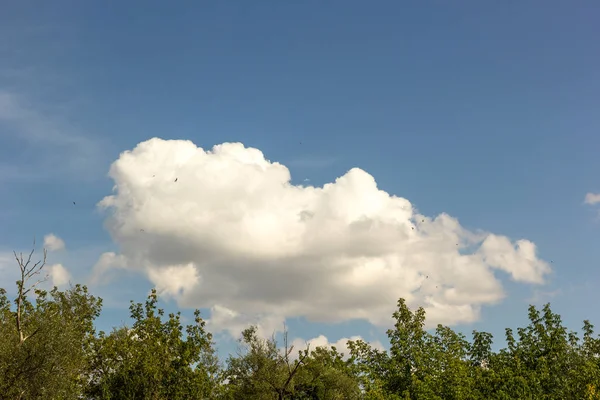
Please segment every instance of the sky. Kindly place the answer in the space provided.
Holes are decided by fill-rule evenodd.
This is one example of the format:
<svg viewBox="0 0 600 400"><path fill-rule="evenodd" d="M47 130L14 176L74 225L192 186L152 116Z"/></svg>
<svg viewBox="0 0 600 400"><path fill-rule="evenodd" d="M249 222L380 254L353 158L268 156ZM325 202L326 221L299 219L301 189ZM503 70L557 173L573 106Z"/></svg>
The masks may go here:
<svg viewBox="0 0 600 400"><path fill-rule="evenodd" d="M106 330L128 322L128 301L142 302L154 286L166 310L181 310L187 321L199 307L223 357L232 351L242 329L254 323L265 337L286 327L295 343L336 344L343 349L347 339L359 337L383 348L398 297L405 298L411 308L425 307L430 329L440 322L468 335L475 329L493 332L498 347L503 344L504 328L527 324L527 306L550 302L569 328L577 331L585 318L600 325L598 283L600 279L600 133L600 54L598 48L600 5L593 1L490 2L395 1L271 2L57 1L0 2L0 285L13 293L18 270L11 251L28 252L35 237L38 257L47 248L48 285L85 284L105 302L97 327Z"/></svg>

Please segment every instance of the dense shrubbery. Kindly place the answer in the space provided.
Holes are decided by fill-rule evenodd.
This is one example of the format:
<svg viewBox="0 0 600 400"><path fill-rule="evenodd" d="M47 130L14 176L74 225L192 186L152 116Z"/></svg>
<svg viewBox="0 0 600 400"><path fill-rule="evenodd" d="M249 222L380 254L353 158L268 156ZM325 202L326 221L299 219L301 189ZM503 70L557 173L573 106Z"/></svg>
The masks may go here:
<svg viewBox="0 0 600 400"><path fill-rule="evenodd" d="M13 305L0 288L0 399L328 399L575 399L600 399L600 339L593 334L593 326L585 320L581 338L563 326L560 317L552 312L549 304L540 309L529 307L529 325L514 332L506 329L507 348L493 353L491 334L475 331L471 341L441 324L432 334L424 331L425 313L422 308L411 312L401 298L394 314L395 326L387 332L390 342L390 351L380 351L361 341L349 342L350 358L345 358L334 349L291 349L285 341L282 351L274 340L259 339L253 326L245 330L240 340L243 350L220 365L215 354L212 338L198 312L194 324L183 327L178 314L165 315L157 306L156 292L152 292L145 304L131 304L132 327L115 328L111 333L95 333L93 321L100 314L101 301L88 293L86 287L78 285L66 291L53 290L48 292L27 285L27 281L42 267L21 262L22 280L17 283L18 295Z"/></svg>

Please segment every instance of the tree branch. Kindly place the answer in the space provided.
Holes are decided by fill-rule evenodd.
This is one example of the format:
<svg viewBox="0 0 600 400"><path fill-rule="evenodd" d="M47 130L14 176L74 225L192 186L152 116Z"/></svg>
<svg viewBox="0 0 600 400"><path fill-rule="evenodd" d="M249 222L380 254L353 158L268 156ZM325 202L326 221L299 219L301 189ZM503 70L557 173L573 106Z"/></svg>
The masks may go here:
<svg viewBox="0 0 600 400"><path fill-rule="evenodd" d="M16 252L13 252L20 269L21 279L17 282L18 292L16 302L17 306L16 317L15 315L17 329L19 336L19 344L21 345L30 337L37 333L37 329L32 335L26 336L24 332L23 319L22 314L26 295L39 284L47 280L48 275L43 279L37 281L26 289L27 282L34 276L40 273L46 263L47 253L46 249L43 249L43 259L30 266L32 257L35 251L35 240L34 238L33 248L25 262L22 252L18 256Z"/></svg>

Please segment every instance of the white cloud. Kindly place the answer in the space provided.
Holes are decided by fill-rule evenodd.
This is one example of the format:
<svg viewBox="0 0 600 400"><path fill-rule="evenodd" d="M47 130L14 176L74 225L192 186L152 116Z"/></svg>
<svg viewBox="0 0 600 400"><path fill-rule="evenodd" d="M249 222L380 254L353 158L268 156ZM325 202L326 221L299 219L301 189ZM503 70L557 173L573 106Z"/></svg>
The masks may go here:
<svg viewBox="0 0 600 400"><path fill-rule="evenodd" d="M176 297L194 288L199 282L198 272L193 263L189 263L186 265L174 266L170 266L163 268L156 268L147 270L150 281L155 282L157 291L162 295Z"/></svg>
<svg viewBox="0 0 600 400"><path fill-rule="evenodd" d="M56 251L62 250L66 247L64 242L61 238L57 236L52 233L49 234L47 234L44 238L44 248L51 252Z"/></svg>
<svg viewBox="0 0 600 400"><path fill-rule="evenodd" d="M92 275L89 283L92 285L100 284L108 282L117 270L126 268L127 260L123 255L118 255L113 252L104 252L93 267Z"/></svg>
<svg viewBox="0 0 600 400"><path fill-rule="evenodd" d="M48 267L48 272L50 277L52 281L52 286L62 286L70 282L71 276L68 270L61 264L55 264Z"/></svg>
<svg viewBox="0 0 600 400"><path fill-rule="evenodd" d="M257 327L257 332L258 337L265 338L271 337L274 333L282 331L284 326L285 317L274 314L269 314L265 315L260 313L254 313L251 315L237 312L226 307L217 304L211 307L211 315L207 322L207 326L210 331L216 332L224 330L232 337L237 337L245 329L252 325Z"/></svg>
<svg viewBox="0 0 600 400"><path fill-rule="evenodd" d="M294 339L291 343L293 347L293 351L291 355L293 355L295 360L298 356L298 352L306 349L308 344L310 352L318 347L330 348L335 347L338 352L343 354L343 358L346 359L351 355L347 343L349 340L353 341L362 340L370 344L373 349L383 350L385 349L382 343L378 341L369 342L365 340L360 336L353 336L349 338L342 338L335 342L331 343L325 335L319 335L318 337L308 340L306 340L299 338Z"/></svg>
<svg viewBox="0 0 600 400"><path fill-rule="evenodd" d="M115 183L115 193L98 203L110 212L105 224L122 253L105 255L94 271L98 278L114 264L119 268L139 271L183 306L212 308L212 329L238 331L250 321L261 320L280 329L286 317L303 316L312 321L334 322L363 318L378 326L388 326L398 298L403 296L411 307L424 306L428 314L428 325L472 322L478 318L481 305L499 302L505 295L496 273L507 272L514 281L539 285L550 271L549 265L537 257L535 245L526 239L512 242L504 236L465 230L456 219L444 213L431 217L421 215L408 200L379 190L374 178L363 170L355 168L323 187L290 185L290 172L284 165L266 160L261 151L235 143L223 143L206 152L189 141L167 141L154 138L121 155L111 166L110 175Z"/></svg>
<svg viewBox="0 0 600 400"><path fill-rule="evenodd" d="M542 284L544 275L550 272L550 267L545 263L539 261L536 256L536 247L532 242L525 240L518 240L514 245L507 237L489 234L483 242L480 248L480 252L487 264L491 266L502 270L510 274L512 278L516 281L535 283Z"/></svg>
<svg viewBox="0 0 600 400"><path fill-rule="evenodd" d="M590 205L600 204L600 193L587 193L585 197L584 203Z"/></svg>

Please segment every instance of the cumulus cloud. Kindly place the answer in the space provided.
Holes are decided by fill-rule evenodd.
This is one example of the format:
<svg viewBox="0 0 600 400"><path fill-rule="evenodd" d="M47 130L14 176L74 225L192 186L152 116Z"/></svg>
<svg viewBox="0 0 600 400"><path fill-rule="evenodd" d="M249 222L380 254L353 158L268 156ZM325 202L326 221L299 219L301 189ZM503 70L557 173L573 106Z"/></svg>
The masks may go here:
<svg viewBox="0 0 600 400"><path fill-rule="evenodd" d="M65 247L65 242L59 237L51 233L44 237L44 248L51 252L56 251L63 250Z"/></svg>
<svg viewBox="0 0 600 400"><path fill-rule="evenodd" d="M102 254L96 263L93 268L92 275L90 278L90 284L94 285L107 283L115 274L119 269L122 270L127 268L127 259L123 255L119 255L113 252L107 252Z"/></svg>
<svg viewBox="0 0 600 400"><path fill-rule="evenodd" d="M600 193L587 193L584 200L585 204L591 205L595 205L600 203Z"/></svg>
<svg viewBox="0 0 600 400"><path fill-rule="evenodd" d="M61 286L70 282L71 276L68 270L61 264L55 264L48 267L48 272L54 286Z"/></svg>
<svg viewBox="0 0 600 400"><path fill-rule="evenodd" d="M478 318L481 305L497 303L506 295L497 274L507 274L515 281L527 284L542 284L550 266L537 257L535 244L525 239L514 242L502 235L464 229L451 215L424 216L408 200L379 190L374 177L357 167L322 187L292 185L290 171L282 164L268 161L260 150L237 143L223 143L207 151L187 141L154 138L121 155L111 166L110 176L114 181L114 193L100 201L99 206L107 210L106 226L121 252L104 254L94 271L97 279L115 268L138 271L182 306L210 308L212 330L238 331L250 321L261 321L266 330L281 328L284 318L302 316L311 321L330 322L364 319L377 326L388 326L398 298L403 296L411 307L424 306L428 314L428 324L451 324L472 322Z"/></svg>
<svg viewBox="0 0 600 400"><path fill-rule="evenodd" d="M189 263L186 265L170 266L160 269L150 269L148 272L149 279L156 284L156 288L159 294L174 297L186 291L192 290L198 284L198 272L193 263Z"/></svg>
<svg viewBox="0 0 600 400"><path fill-rule="evenodd" d="M210 317L207 321L207 327L212 331L226 331L232 337L236 337L245 329L251 325L256 326L257 330L256 332L259 337L265 338L270 337L274 332L282 331L285 321L285 316L278 314L253 313L251 314L241 313L215 303L211 308L211 313Z"/></svg>
<svg viewBox="0 0 600 400"><path fill-rule="evenodd" d="M330 348L335 347L338 352L342 354L344 359L349 359L350 353L347 343L349 341L353 341L362 340L370 344L373 349L383 350L385 349L382 343L378 341L369 342L365 340L360 336L353 336L349 338L342 338L335 342L331 343L325 335L319 335L318 337L308 340L297 338L292 341L293 350L292 354L296 359L298 356L298 351L306 349L308 344L310 350L313 350L318 347Z"/></svg>

